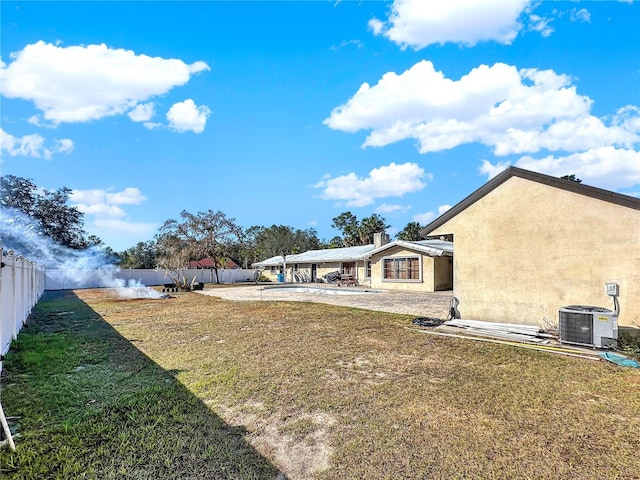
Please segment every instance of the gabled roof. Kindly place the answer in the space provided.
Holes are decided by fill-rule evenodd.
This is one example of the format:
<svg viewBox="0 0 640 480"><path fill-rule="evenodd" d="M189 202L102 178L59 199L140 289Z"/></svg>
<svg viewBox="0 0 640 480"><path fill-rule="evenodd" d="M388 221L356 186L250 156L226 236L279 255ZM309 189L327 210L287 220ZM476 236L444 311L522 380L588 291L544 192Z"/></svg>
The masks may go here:
<svg viewBox="0 0 640 480"><path fill-rule="evenodd" d="M512 177L518 177L543 184L552 187L557 188L637 210L640 210L640 199L572 181L559 178L511 166L505 170L430 223L421 229L421 235L426 236L504 183Z"/></svg>
<svg viewBox="0 0 640 480"><path fill-rule="evenodd" d="M372 254L385 250L394 246L399 246L421 252L429 255L436 256L451 255L453 251L453 243L440 240L427 240L412 242L408 241L396 240L375 249L373 244L351 247L311 250L298 254L286 255L286 264L301 263L303 264L314 263L340 262L361 260L370 258ZM252 264L253 267L261 267L280 266L284 263L282 256L275 256L268 259Z"/></svg>
<svg viewBox="0 0 640 480"><path fill-rule="evenodd" d="M395 240L395 241L385 244L378 248L371 251L366 257L370 257L376 254L393 247L400 247L424 253L433 256L451 256L453 253L453 242L438 240L407 241L399 240Z"/></svg>

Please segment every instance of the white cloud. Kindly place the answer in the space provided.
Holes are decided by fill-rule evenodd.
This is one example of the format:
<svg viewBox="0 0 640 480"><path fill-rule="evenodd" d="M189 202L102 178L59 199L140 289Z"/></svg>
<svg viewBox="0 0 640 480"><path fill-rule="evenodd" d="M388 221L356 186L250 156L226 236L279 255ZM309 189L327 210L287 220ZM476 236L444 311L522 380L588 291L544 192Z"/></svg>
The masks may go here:
<svg viewBox="0 0 640 480"><path fill-rule="evenodd" d="M506 169L510 166L510 162L498 162L495 164L493 164L487 160L483 160L480 168L479 169L479 173L486 175L489 180L493 178Z"/></svg>
<svg viewBox="0 0 640 480"><path fill-rule="evenodd" d="M346 47L353 46L354 46L359 49L363 48L364 44L359 40L355 39L357 40L348 40L342 41L339 45L335 45L331 47L331 50L339 50Z"/></svg>
<svg viewBox="0 0 640 480"><path fill-rule="evenodd" d="M516 166L552 175L557 177L570 174L574 174L583 181L583 183L613 190L630 187L640 184L640 152L626 149L620 149L610 146L596 148L562 157L549 156L538 159L527 156L520 159L516 162Z"/></svg>
<svg viewBox="0 0 640 480"><path fill-rule="evenodd" d="M138 188L130 187L126 187L123 191L110 194L109 193L107 197L111 203L118 204L133 204L137 205L148 199L142 194Z"/></svg>
<svg viewBox="0 0 640 480"><path fill-rule="evenodd" d="M441 215L453 207L447 204L445 204L438 207L438 211L437 215L432 211L430 211L414 215L412 218L413 221L417 222L421 225L425 225L429 223L437 217Z"/></svg>
<svg viewBox="0 0 640 480"><path fill-rule="evenodd" d="M42 155L44 141L43 137L37 134L27 135L20 137L16 137L0 129L0 144L2 151L12 156L39 157Z"/></svg>
<svg viewBox="0 0 640 480"><path fill-rule="evenodd" d="M591 14L587 9L583 8L579 10L574 8L570 13L570 20L573 22L579 22L590 23L591 19Z"/></svg>
<svg viewBox="0 0 640 480"><path fill-rule="evenodd" d="M73 190L69 197L71 201L79 204L83 204L91 206L100 205L120 205L129 204L137 205L143 202L147 199L138 188L132 187L128 187L119 192L111 192L108 190L95 189L89 190Z"/></svg>
<svg viewBox="0 0 640 480"><path fill-rule="evenodd" d="M389 204L383 203L376 208L375 211L377 213L394 216L395 215L403 213L411 209L411 206L402 205L396 204Z"/></svg>
<svg viewBox="0 0 640 480"><path fill-rule="evenodd" d="M55 142L54 151L57 153L71 153L74 149L74 142L69 139L58 139L54 140L54 144Z"/></svg>
<svg viewBox="0 0 640 480"><path fill-rule="evenodd" d="M108 190L95 189L89 190L73 190L70 195L70 200L78 210L85 214L93 217L92 222L97 225L104 227L108 225L120 225L128 214L119 205L137 205L145 201L146 197L142 194L138 188L128 187L119 192L112 192ZM102 232L99 236L104 240Z"/></svg>
<svg viewBox="0 0 640 480"><path fill-rule="evenodd" d="M321 198L335 201L346 202L346 206L360 207L372 204L376 198L400 197L405 194L421 190L426 186L425 181L432 180L432 175L427 173L415 163L395 164L391 164L370 170L368 178L360 178L354 173L332 178L326 177L316 184L314 188L322 188Z"/></svg>
<svg viewBox="0 0 640 480"><path fill-rule="evenodd" d="M160 225L153 223L130 222L128 214L122 206L131 205L137 205L147 200L138 188L128 187L120 191L114 192L110 190L99 189L83 190L73 190L70 195L70 200L75 207L87 216L86 229L101 238L105 243L117 251L126 249L143 239L151 238Z"/></svg>
<svg viewBox="0 0 640 480"><path fill-rule="evenodd" d="M180 60L139 55L130 50L108 48L105 44L97 45L62 47L40 41L10 55L13 61L9 65L3 64L0 73L3 96L32 101L42 113L46 121L56 124L67 122L83 122L126 113L136 109L138 103L147 101L154 96L165 94L174 87L186 84L192 75L210 68L202 61L189 65Z"/></svg>
<svg viewBox="0 0 640 480"><path fill-rule="evenodd" d="M16 156L42 158L50 161L54 154L63 153L69 153L73 151L74 147L73 141L69 139L54 139L52 147L45 147L45 138L38 134L27 135L20 137L16 137L1 129L0 130L0 152L7 154L12 157Z"/></svg>
<svg viewBox="0 0 640 480"><path fill-rule="evenodd" d="M640 141L640 110L635 106L627 106L611 117L598 118L589 113L593 103L589 97L578 94L570 77L550 70L522 69L500 63L491 66L481 65L457 80L447 78L428 61L421 61L399 75L393 72L385 73L375 86L365 83L345 104L335 108L324 123L333 129L353 132L365 129L371 131L362 146L383 146L406 139L416 139L421 153L445 150L464 144L477 142L491 147L496 155L534 153L544 149L551 151L577 151L609 145L630 148Z"/></svg>
<svg viewBox="0 0 640 480"><path fill-rule="evenodd" d="M187 67L189 67L189 71L191 74L195 74L204 71L210 71L210 68L205 62L201 61L197 61L192 64Z"/></svg>
<svg viewBox="0 0 640 480"><path fill-rule="evenodd" d="M152 223L140 223L128 222L116 219L96 219L94 223L97 226L103 229L107 229L114 232L120 232L123 234L133 234L141 236L145 236L157 229L157 225Z"/></svg>
<svg viewBox="0 0 640 480"><path fill-rule="evenodd" d="M130 119L135 122L147 122L153 118L154 114L155 106L153 102L148 102L150 103L139 104L134 107L128 114Z"/></svg>
<svg viewBox="0 0 640 480"><path fill-rule="evenodd" d="M527 0L459 0L436 1L414 0L394 0L387 20L371 19L369 26L375 35L383 35L403 49L409 47L418 50L432 44L441 44L452 42L473 46L480 42L494 41L508 45L515 39L522 27L518 20L521 14L527 10L531 2Z"/></svg>
<svg viewBox="0 0 640 480"><path fill-rule="evenodd" d="M417 214L412 217L412 220L419 223L421 225L425 225L427 224L436 217L436 215L433 211L429 211L423 213Z"/></svg>
<svg viewBox="0 0 640 480"><path fill-rule="evenodd" d="M452 208L452 206L447 204L445 204L438 207L438 214L440 215Z"/></svg>
<svg viewBox="0 0 640 480"><path fill-rule="evenodd" d="M529 30L539 32L544 38L549 37L553 33L554 29L550 24L553 19L543 17L536 15L529 15Z"/></svg>
<svg viewBox="0 0 640 480"><path fill-rule="evenodd" d="M179 102L173 105L167 114L167 118L171 128L179 132L192 131L196 133L201 133L204 129L207 119L211 112L207 106L197 106L192 99L188 99L183 102Z"/></svg>
<svg viewBox="0 0 640 480"><path fill-rule="evenodd" d="M117 218L108 218L96 217L93 221L87 224L87 231L93 232L108 245L117 251L122 251L133 246L140 241L145 241L153 237L160 225L153 223L146 223L132 222Z"/></svg>
<svg viewBox="0 0 640 480"><path fill-rule="evenodd" d="M109 218L114 218L127 216L123 209L115 205L111 205L103 203L100 203L89 205L82 203L78 203L73 205L81 212L88 215L94 215L98 217Z"/></svg>
<svg viewBox="0 0 640 480"><path fill-rule="evenodd" d="M612 190L616 190L640 184L640 152L628 149L619 149L612 146L606 146L564 156L557 156L550 155L543 158L534 158L530 156L525 156L514 162L517 167L559 177L566 175L574 174L586 184ZM509 166L508 162L494 165L485 160L480 168L480 172L487 175L489 179L493 177Z"/></svg>

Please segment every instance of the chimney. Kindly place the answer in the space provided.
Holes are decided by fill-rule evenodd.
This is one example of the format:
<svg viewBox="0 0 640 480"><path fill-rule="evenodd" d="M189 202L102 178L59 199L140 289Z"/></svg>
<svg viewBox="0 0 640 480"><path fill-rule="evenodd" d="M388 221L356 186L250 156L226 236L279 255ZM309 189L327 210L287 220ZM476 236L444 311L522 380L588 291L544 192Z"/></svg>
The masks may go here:
<svg viewBox="0 0 640 480"><path fill-rule="evenodd" d="M389 235L384 232L378 232L374 233L374 249L376 249L388 243L389 243Z"/></svg>

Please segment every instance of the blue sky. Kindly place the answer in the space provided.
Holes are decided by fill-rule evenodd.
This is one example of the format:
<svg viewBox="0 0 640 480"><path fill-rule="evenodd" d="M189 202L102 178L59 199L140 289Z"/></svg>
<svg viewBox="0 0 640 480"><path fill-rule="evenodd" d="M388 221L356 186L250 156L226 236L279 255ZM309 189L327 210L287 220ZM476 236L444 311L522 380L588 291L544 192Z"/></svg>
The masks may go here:
<svg viewBox="0 0 640 480"><path fill-rule="evenodd" d="M511 164L555 176L574 174L588 184L640 197L640 7L637 2L538 2L507 0L428 2L419 1L143 2L19 2L1 1L1 172L28 178L45 189L72 188L72 202L85 213L85 228L118 252L153 237L163 222L183 211L221 210L243 227L281 225L316 229L320 238L327 240L340 233L330 227L333 218L348 209L360 219L377 212L387 219L392 237L411 220L426 224Z"/></svg>

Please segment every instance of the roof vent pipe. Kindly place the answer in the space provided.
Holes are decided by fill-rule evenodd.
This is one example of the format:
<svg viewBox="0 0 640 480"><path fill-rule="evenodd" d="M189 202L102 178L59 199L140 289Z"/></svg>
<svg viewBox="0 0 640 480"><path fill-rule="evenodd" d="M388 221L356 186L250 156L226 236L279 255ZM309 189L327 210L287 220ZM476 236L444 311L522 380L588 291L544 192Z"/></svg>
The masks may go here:
<svg viewBox="0 0 640 480"><path fill-rule="evenodd" d="M384 232L376 232L373 237L374 239L374 249L376 249L386 244L390 241L389 235Z"/></svg>

